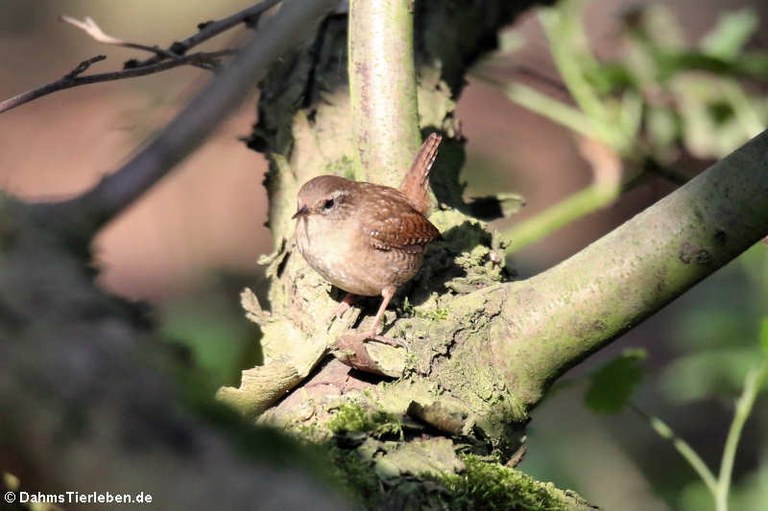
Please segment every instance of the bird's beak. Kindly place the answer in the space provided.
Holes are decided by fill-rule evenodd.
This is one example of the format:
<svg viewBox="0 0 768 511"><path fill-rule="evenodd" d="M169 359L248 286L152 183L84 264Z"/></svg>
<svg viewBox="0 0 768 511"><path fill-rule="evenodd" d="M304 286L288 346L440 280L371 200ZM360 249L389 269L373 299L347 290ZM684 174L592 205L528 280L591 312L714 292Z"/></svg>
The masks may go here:
<svg viewBox="0 0 768 511"><path fill-rule="evenodd" d="M305 205L301 205L292 217L292 219L294 219L307 216L310 212L308 207Z"/></svg>

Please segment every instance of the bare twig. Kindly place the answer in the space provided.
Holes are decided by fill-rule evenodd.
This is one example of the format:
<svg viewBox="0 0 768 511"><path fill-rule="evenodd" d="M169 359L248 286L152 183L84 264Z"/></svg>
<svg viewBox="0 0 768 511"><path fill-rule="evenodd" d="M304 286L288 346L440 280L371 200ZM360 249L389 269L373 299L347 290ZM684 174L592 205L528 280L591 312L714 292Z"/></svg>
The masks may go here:
<svg viewBox="0 0 768 511"><path fill-rule="evenodd" d="M181 41L174 42L167 50L174 55L183 55L192 48L242 23L255 24L255 22L265 11L278 4L281 0L264 0L256 4L221 20L202 23L198 25L199 31L195 34ZM139 66L148 65L162 60L165 57L156 55L138 63Z"/></svg>
<svg viewBox="0 0 768 511"><path fill-rule="evenodd" d="M126 47L148 51L156 54L160 49L139 44L131 43L107 34L101 29L91 17L86 17L82 21L65 15L60 15L59 20L76 27L82 30L98 42L105 44Z"/></svg>
<svg viewBox="0 0 768 511"><path fill-rule="evenodd" d="M175 59L181 56L168 50L159 48L158 46L150 46L138 43L129 42L115 37L105 33L91 17L87 17L82 20L63 15L58 18L64 22L82 30L96 41L104 44L146 51L154 54L157 56L171 59Z"/></svg>
<svg viewBox="0 0 768 511"><path fill-rule="evenodd" d="M189 65L197 63L209 63L214 59L234 54L233 50L224 50L219 52L203 53L197 53L186 56L176 57L172 60L166 60L153 64L140 67L126 69L119 71L82 76L80 75L93 64L106 58L101 55L85 60L62 78L54 82L41 86L0 102L0 114L49 94L62 90L88 84L138 77L156 73L184 65Z"/></svg>
<svg viewBox="0 0 768 511"><path fill-rule="evenodd" d="M261 14L282 0L263 0L263 1L219 21L207 22L198 25L199 32L179 42L175 42L167 49L126 41L105 33L91 17L80 20L67 16L59 16L60 20L82 30L96 41L105 44L147 51L154 54L151 58L142 61L132 60L126 62L124 71L105 73L82 77L81 74L93 64L107 58L100 55L83 61L62 79L25 92L0 102L0 113L4 112L54 92L82 85L148 75L183 65L189 65L208 70L218 69L216 59L234 54L236 50L226 50L206 53L202 52L191 55L185 55L189 49L241 23L254 24Z"/></svg>
<svg viewBox="0 0 768 511"><path fill-rule="evenodd" d="M287 0L280 11L255 33L252 39L229 66L225 69L182 110L166 127L123 167L103 179L91 190L75 198L59 202L37 204L35 214L62 235L88 240L106 223L118 215L203 142L213 129L225 119L231 111L241 103L255 84L265 75L269 65L301 40L312 33L311 27L335 7L338 0ZM178 59L156 64L176 65ZM148 65L134 71L145 72Z"/></svg>
<svg viewBox="0 0 768 511"><path fill-rule="evenodd" d="M86 71L93 64L101 61L106 59L106 56L102 55L98 55L83 61L71 71L64 76L62 80L69 80L74 79Z"/></svg>

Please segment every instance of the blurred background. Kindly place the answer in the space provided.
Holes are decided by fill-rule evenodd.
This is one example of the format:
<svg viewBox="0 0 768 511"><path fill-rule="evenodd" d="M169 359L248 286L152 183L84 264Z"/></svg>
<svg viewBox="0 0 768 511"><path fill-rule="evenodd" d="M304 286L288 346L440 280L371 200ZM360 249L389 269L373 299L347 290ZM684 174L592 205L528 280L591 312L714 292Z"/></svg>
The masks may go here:
<svg viewBox="0 0 768 511"><path fill-rule="evenodd" d="M628 411L609 416L593 415L582 402L585 385L582 375L630 347L646 347L645 375L633 400L645 412L663 417L716 472L742 379L756 358L761 319L768 314L768 245L759 245L575 371L571 381L536 410L529 434L529 453L521 469L541 479L572 488L605 509L640 510L713 510L701 482L669 444L654 434L643 418ZM121 297L153 303L165 334L189 345L214 386L233 382L256 355L255 332L239 312L238 295L242 288L266 285L257 258L271 251L271 237L266 227L266 194L261 184L266 168L264 159L241 142L255 120L256 90L252 99L181 166L99 235L95 249L103 287ZM507 233L542 218L541 213L601 180L599 165L586 156L574 131L519 104L508 85L514 83L530 86L565 104L569 101L540 19L532 11L506 33L501 51L478 66L457 108L467 140L467 195L484 195L502 190L524 196L527 207L492 226ZM0 187L27 200L69 196L92 186L101 176L116 169L151 133L161 127L210 76L200 69L179 68L156 75L81 87L59 92L0 115ZM101 53L109 57L88 72L118 70L126 59L143 56L139 52L99 44L79 30L56 20L62 14L81 19L90 15L109 34L125 40L163 47L194 32L201 21L221 18L250 4L248 0L169 1L159 10L156 1L108 2L89 0L51 1L1 0L0 9L0 100L64 76L85 59ZM618 141L606 151L642 166L650 153L658 166L674 170L672 178L646 174L618 198L600 195L601 210L590 206L571 213L563 229L541 228L524 247L515 248L508 262L523 279L555 265L668 193L744 141L765 118L768 71L761 79L751 76L723 84L700 75L683 77L671 86L692 102L687 114L697 115L711 90L724 90L732 105L717 95L705 109L718 122L678 144L664 144L663 128L644 138L640 153ZM741 53L768 52L766 2L715 0L678 0L666 2L670 12L657 16L659 43L695 48L713 31L724 13L750 6L755 27L732 61L741 63ZM737 453L733 510L768 511L768 417L764 400L758 401ZM601 61L632 61L626 32L640 25L637 17L650 2L594 0L585 6L583 22L594 56ZM242 40L232 31L208 43L207 49L234 47ZM621 84L621 75L607 68L603 82L607 94ZM625 182L633 171L629 164L621 170ZM659 127L666 121L660 106Z"/></svg>

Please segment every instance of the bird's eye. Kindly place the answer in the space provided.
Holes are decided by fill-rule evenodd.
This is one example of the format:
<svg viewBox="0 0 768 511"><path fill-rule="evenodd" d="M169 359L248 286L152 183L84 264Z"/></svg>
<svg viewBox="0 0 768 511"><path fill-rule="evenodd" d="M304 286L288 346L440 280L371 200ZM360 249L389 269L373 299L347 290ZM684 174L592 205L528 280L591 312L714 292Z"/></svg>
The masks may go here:
<svg viewBox="0 0 768 511"><path fill-rule="evenodd" d="M323 205L323 209L325 210L329 210L333 207L335 203L334 199L331 198L324 201Z"/></svg>

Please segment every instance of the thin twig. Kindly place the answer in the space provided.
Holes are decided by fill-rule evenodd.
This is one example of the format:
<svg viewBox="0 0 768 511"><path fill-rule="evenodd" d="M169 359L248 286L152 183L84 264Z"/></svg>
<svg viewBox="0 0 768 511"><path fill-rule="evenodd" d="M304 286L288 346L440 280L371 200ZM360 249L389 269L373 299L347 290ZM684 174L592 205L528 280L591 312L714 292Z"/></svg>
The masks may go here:
<svg viewBox="0 0 768 511"><path fill-rule="evenodd" d="M680 437L664 422L659 418L648 414L633 403L629 403L629 408L646 420L654 431L662 438L670 442L674 448L697 474L710 492L714 495L716 493L718 483L713 473L698 454L685 440Z"/></svg>
<svg viewBox="0 0 768 511"><path fill-rule="evenodd" d="M158 46L150 46L138 43L129 42L105 33L91 17L86 17L82 21L65 15L60 15L59 20L75 27L81 30L98 42L104 44L146 51L154 54L157 56L171 59L175 59L181 56L168 50L159 48Z"/></svg>
<svg viewBox="0 0 768 511"><path fill-rule="evenodd" d="M235 52L231 50L225 50L217 52L199 53L177 57L172 60L166 60L146 66L126 69L119 71L80 76L93 63L104 60L104 56L93 57L82 62L62 78L54 82L41 86L0 102L0 113L2 113L42 97L58 91L88 84L132 78L153 74L184 65L207 62L225 56L230 56Z"/></svg>
<svg viewBox="0 0 768 511"><path fill-rule="evenodd" d="M88 241L105 224L117 216L202 143L212 130L226 118L228 114L244 100L255 83L262 79L270 64L312 33L317 22L334 8L338 0L295 0L285 3L281 10L258 31L230 65L217 75L216 79L208 85L159 133L142 148L133 158L114 173L105 177L90 190L74 198L62 201L35 204L35 216L62 235L80 241ZM177 59L154 64L170 66L179 65ZM131 71L145 73L149 65Z"/></svg>
<svg viewBox="0 0 768 511"><path fill-rule="evenodd" d="M88 69L95 63L102 61L106 59L106 55L98 55L83 61L71 71L64 76L62 80L70 80L76 78L83 73Z"/></svg>
<svg viewBox="0 0 768 511"><path fill-rule="evenodd" d="M221 33L242 23L254 23L265 11L278 4L282 0L264 0L256 4L221 20L202 23L198 25L199 31L195 34L181 41L174 42L167 50L174 55L183 55L192 48L216 36ZM149 65L162 60L163 56L156 55L136 64L139 66Z"/></svg>
<svg viewBox="0 0 768 511"><path fill-rule="evenodd" d="M765 380L768 376L768 358L761 366L750 371L746 376L742 393L736 404L736 410L726 438L718 479L717 491L714 495L716 511L728 511L728 497L732 480L734 462L738 446L744 426L750 415L758 394Z"/></svg>
<svg viewBox="0 0 768 511"><path fill-rule="evenodd" d="M199 25L199 32L179 42L175 42L167 49L125 41L105 33L90 16L81 21L68 16L60 16L60 20L80 29L97 41L106 44L136 49L153 53L153 57L142 61L134 60L126 62L124 71L104 73L87 76L79 76L93 64L107 58L100 55L83 61L62 79L25 92L0 102L0 114L51 93L81 85L144 76L184 65L190 65L208 70L217 70L215 59L234 54L235 50L224 50L217 52L186 54L189 49L241 23L254 23L261 14L282 0L263 0L263 1L219 21L203 23Z"/></svg>

